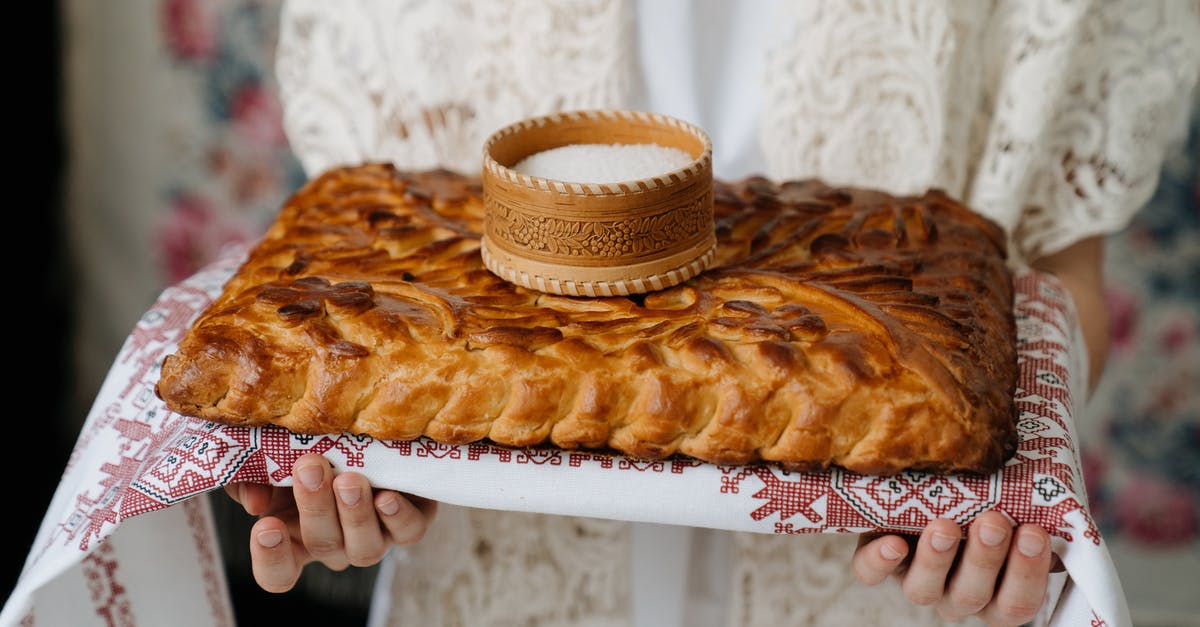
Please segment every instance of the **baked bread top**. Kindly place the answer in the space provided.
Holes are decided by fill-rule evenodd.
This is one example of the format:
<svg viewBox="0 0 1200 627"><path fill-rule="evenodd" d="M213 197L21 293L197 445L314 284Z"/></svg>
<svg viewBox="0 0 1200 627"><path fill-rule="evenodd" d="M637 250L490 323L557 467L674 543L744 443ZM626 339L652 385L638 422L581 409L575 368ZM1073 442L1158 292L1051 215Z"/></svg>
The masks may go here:
<svg viewBox="0 0 1200 627"><path fill-rule="evenodd" d="M836 465L862 473L892 473L907 469L990 472L999 468L1015 448L1014 393L1016 369L1011 277L1004 260L1003 230L939 191L908 198L802 180L779 184L760 178L714 183L718 249L712 269L674 288L637 297L577 298L544 294L507 283L483 268L478 249L484 211L477 180L446 171L400 172L387 165L371 164L332 170L306 184L286 203L268 232L163 364L157 394L176 412L234 425L276 424L300 433L363 433L386 439L430 438L447 444L487 440L502 446L603 449L645 459L681 454L723 465L775 460L792 469L811 470Z"/></svg>

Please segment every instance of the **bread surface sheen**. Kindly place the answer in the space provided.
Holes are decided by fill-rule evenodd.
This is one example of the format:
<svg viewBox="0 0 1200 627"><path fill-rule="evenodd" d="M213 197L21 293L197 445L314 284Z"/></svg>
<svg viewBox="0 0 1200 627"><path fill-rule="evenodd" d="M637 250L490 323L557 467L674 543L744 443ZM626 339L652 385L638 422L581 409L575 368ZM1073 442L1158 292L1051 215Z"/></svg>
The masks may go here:
<svg viewBox="0 0 1200 627"><path fill-rule="evenodd" d="M773 182L759 177L714 184L718 253L712 269L679 286L640 297L577 298L540 294L503 281L483 268L479 248L484 209L477 180L446 171L402 172L385 165L368 164L332 170L306 184L283 206L272 227L163 364L156 392L174 412L234 425L274 424L307 434L362 433L385 439L429 438L455 444L486 440L502 446L607 450L649 460L679 454L722 465L772 461L800 471L839 466L856 472L885 474L910 469L993 472L1014 450L1015 331L1012 315L1012 287L1001 228L939 191L909 198L809 181Z"/></svg>

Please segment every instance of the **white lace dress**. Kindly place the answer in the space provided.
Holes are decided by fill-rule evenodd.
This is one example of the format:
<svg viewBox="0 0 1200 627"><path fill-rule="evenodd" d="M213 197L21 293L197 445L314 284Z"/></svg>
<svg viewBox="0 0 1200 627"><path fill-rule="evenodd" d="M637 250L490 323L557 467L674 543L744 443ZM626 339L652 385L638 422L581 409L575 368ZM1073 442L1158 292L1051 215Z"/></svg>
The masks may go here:
<svg viewBox="0 0 1200 627"><path fill-rule="evenodd" d="M334 165L381 159L412 169L446 167L476 173L481 145L490 131L519 118L569 108L627 107L657 110L699 123L713 136L716 175L725 179L761 172L775 179L810 177L907 193L939 186L1006 227L1014 259L1035 259L1090 236L1118 231L1153 192L1169 142L1182 132L1200 68L1200 3L1192 0L847 0L731 3L720 0L354 0L289 0L284 10L277 61L288 138L310 175ZM444 507L430 536L413 550L394 553L380 580L372 622L399 625L845 625L937 623L932 610L910 606L893 584L870 589L856 584L848 567L854 536L783 537L650 527L617 522Z"/></svg>

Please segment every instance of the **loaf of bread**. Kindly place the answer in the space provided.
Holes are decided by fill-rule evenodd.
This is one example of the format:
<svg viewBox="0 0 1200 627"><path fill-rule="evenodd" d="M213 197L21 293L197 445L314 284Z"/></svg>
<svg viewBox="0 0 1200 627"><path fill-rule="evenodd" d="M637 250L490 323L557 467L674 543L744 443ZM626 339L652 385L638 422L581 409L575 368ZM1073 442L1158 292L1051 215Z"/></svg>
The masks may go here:
<svg viewBox="0 0 1200 627"><path fill-rule="evenodd" d="M163 364L156 392L174 412L234 425L275 424L305 434L360 433L390 440L426 436L443 443L491 442L501 446L604 450L644 459L684 455L721 465L772 461L800 471L838 466L865 474L910 470L992 472L1001 466L1015 448L1014 393L1016 362L1011 282L1002 229L941 192L903 198L865 189L834 188L817 181L774 182L760 178L714 184L718 250L712 269L674 288L637 297L579 298L543 294L507 283L483 268L479 250L483 208L478 180L445 171L402 173L386 165L370 164L331 170L298 190L220 294Z"/></svg>

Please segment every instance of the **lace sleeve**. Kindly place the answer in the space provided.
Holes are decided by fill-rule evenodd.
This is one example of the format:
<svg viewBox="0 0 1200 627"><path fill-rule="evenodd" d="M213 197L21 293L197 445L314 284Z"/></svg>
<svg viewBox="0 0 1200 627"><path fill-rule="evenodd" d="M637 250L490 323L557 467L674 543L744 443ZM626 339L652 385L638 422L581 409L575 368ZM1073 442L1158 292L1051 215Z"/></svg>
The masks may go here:
<svg viewBox="0 0 1200 627"><path fill-rule="evenodd" d="M275 66L284 108L284 126L293 148L309 175L337 165L384 159L406 169L450 168L465 172L478 172L481 148L488 133L517 119L561 109L612 107L624 102L636 76L630 24L633 17L628 3L621 0L474 2L467 0L407 0L400 2L369 0L288 0L283 7Z"/></svg>
<svg viewBox="0 0 1200 627"><path fill-rule="evenodd" d="M1200 3L1176 0L1081 3L1083 11L1047 20L1042 2L1013 7L997 28L1008 32L1005 64L1010 68L988 97L995 109L977 167L971 198L979 208L998 210L1007 220L1017 252L1029 260L1055 252L1087 237L1112 233L1122 228L1152 195L1170 143L1183 137L1200 66ZM1003 177L1013 153L1029 150L1027 188ZM1020 31L1008 31L1014 26L1025 25Z"/></svg>
<svg viewBox="0 0 1200 627"><path fill-rule="evenodd" d="M1189 0L999 0L995 3L918 0L899 0L889 3L827 2L795 3L780 24L784 31L768 62L762 143L772 177L780 178L819 177L836 183L875 186L897 193L917 193L929 186L942 187L1001 224L1011 236L1015 255L1030 258L1055 252L1085 237L1119 230L1151 195L1170 140L1180 135L1200 63L1200 3Z"/></svg>

